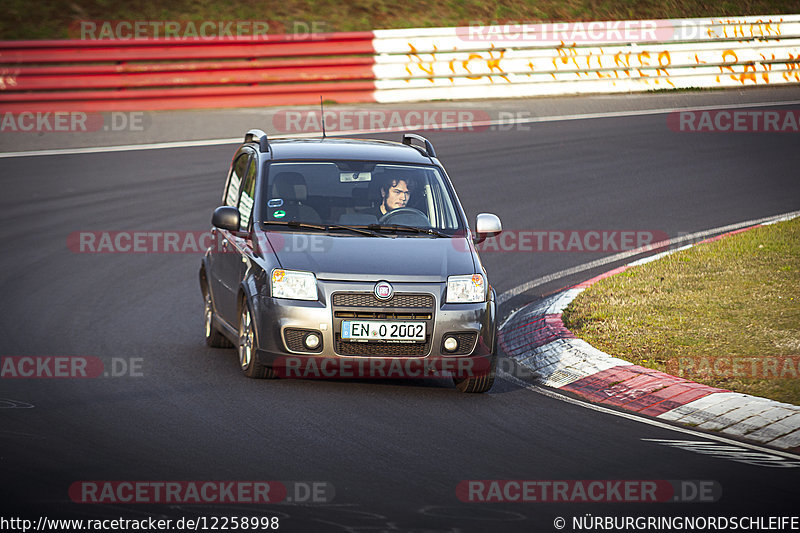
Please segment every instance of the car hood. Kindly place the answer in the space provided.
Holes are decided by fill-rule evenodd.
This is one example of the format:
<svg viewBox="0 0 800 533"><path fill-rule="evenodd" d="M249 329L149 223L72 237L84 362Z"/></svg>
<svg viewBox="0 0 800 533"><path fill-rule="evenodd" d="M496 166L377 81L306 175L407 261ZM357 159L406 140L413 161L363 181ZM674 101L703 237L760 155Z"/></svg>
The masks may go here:
<svg viewBox="0 0 800 533"><path fill-rule="evenodd" d="M473 274L476 267L468 241L465 237L435 238L424 236L392 236L388 238L357 236L328 235L311 233L290 233L268 232L265 235L275 253L282 268L314 272L318 279L328 280L444 282L449 275Z"/></svg>

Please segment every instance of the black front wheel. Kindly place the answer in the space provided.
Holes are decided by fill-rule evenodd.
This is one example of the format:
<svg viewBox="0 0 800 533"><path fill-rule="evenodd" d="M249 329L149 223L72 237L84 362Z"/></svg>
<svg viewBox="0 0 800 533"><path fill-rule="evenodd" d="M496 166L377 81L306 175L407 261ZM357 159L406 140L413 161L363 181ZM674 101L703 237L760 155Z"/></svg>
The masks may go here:
<svg viewBox="0 0 800 533"><path fill-rule="evenodd" d="M238 347L238 351L240 367L245 376L258 379L269 378L275 378L276 375L272 368L260 364L257 359L256 355L256 351L254 327L250 310L246 302L243 302L240 314L239 324Z"/></svg>
<svg viewBox="0 0 800 533"><path fill-rule="evenodd" d="M469 375L461 376L454 376L453 381L458 391L466 393L485 393L491 389L495 380L497 361L497 354L492 354L488 360L482 359L476 359L478 368L470 371Z"/></svg>

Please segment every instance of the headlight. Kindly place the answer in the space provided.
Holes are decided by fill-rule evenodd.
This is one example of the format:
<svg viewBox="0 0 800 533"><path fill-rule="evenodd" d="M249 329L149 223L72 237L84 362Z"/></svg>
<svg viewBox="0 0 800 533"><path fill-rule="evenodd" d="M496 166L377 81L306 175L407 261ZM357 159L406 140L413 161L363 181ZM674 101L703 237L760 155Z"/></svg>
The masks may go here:
<svg viewBox="0 0 800 533"><path fill-rule="evenodd" d="M486 301L486 289L484 276L480 274L473 275L449 276L447 284L447 303L477 303Z"/></svg>
<svg viewBox="0 0 800 533"><path fill-rule="evenodd" d="M317 293L316 280L313 273L278 269L272 270L271 285L271 293L273 297L301 300L309 300L314 301L318 299Z"/></svg>

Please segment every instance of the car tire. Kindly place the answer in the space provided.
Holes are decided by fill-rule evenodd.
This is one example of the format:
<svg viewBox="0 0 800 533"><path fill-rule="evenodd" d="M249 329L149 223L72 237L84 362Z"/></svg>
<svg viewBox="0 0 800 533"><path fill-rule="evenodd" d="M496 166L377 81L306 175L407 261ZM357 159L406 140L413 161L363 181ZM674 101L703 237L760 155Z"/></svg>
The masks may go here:
<svg viewBox="0 0 800 533"><path fill-rule="evenodd" d="M239 320L237 351L239 358L240 367L245 376L256 379L275 378L276 374L272 368L263 365L258 362L256 355L255 333L253 325L252 316L249 307L246 302L242 302Z"/></svg>
<svg viewBox="0 0 800 533"><path fill-rule="evenodd" d="M457 390L464 393L484 393L488 391L492 388L495 379L497 362L497 354L492 354L490 358L489 368L473 376L461 378L454 375L453 380Z"/></svg>
<svg viewBox="0 0 800 533"><path fill-rule="evenodd" d="M231 348L234 346L217 328L215 324L216 316L214 312L213 301L209 290L207 288L204 292L205 305L204 306L204 326L205 342L207 346L214 348Z"/></svg>

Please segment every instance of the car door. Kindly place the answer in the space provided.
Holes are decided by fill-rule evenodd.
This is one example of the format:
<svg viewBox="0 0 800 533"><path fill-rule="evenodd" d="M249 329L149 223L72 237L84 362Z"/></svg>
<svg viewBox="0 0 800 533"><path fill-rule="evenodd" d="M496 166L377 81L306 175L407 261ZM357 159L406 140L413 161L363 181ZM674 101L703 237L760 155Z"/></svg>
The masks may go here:
<svg viewBox="0 0 800 533"><path fill-rule="evenodd" d="M236 326L238 322L238 295L240 286L253 253L251 236L253 207L255 198L255 188L257 161L256 155L250 154L245 167L239 170L244 173L237 205L240 213L240 225L238 234L225 231L227 242L221 265L221 280L226 288L226 296L223 305L226 316L230 317L229 324Z"/></svg>
<svg viewBox="0 0 800 533"><path fill-rule="evenodd" d="M237 315L236 296L238 292L239 281L236 279L239 272L237 262L242 263L235 244L236 234L216 227L214 231L214 246L209 257L210 280L217 316L235 327L238 319ZM241 193L253 155L250 150L245 150L235 158L228 178L226 191L223 204L239 208Z"/></svg>

